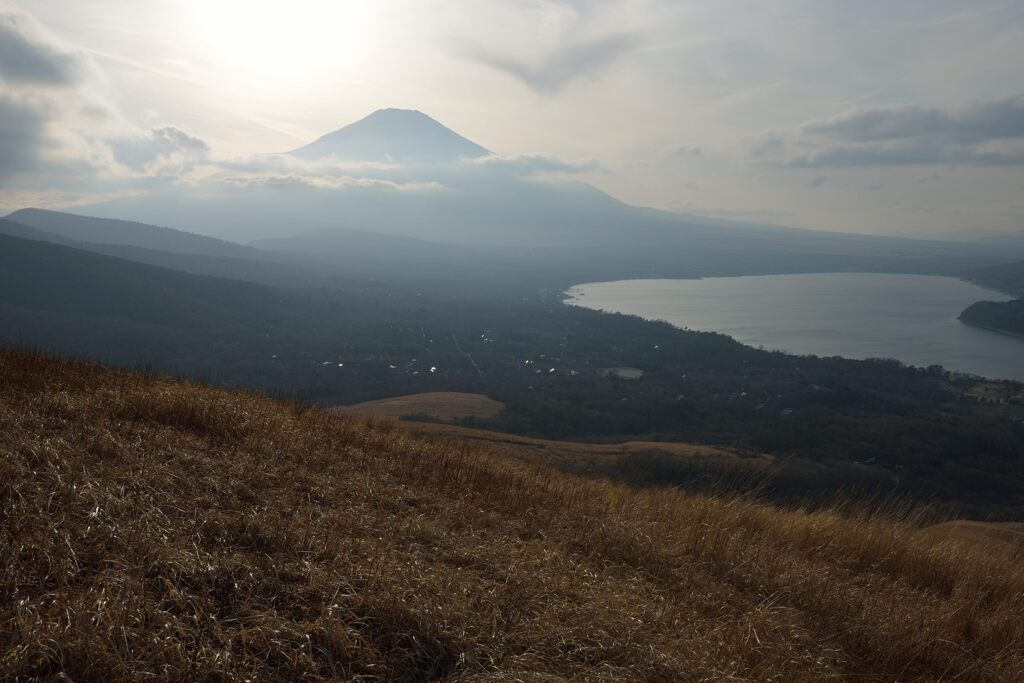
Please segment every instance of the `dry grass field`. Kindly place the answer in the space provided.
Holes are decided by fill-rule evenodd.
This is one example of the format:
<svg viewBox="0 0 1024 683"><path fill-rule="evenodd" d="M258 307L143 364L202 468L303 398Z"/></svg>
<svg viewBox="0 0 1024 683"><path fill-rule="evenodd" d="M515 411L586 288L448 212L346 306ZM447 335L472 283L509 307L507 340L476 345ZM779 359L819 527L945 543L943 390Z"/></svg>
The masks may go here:
<svg viewBox="0 0 1024 683"><path fill-rule="evenodd" d="M727 462L735 459L737 454L724 449L698 444L662 441L636 441L596 443L549 440L454 425L409 421L403 421L398 427L415 436L434 441L448 441L470 446L497 455L517 458L536 464L553 466L566 470L583 473L596 473L600 465L607 464L620 457L632 454L656 452L672 456ZM770 456L744 454L771 463L774 459Z"/></svg>
<svg viewBox="0 0 1024 683"><path fill-rule="evenodd" d="M1002 553L929 532L915 515L869 516L848 511L794 512L743 499L638 490L572 476L447 441L425 441L397 427L201 386L19 352L0 352L0 680L136 681L140 680L619 681L1022 681L1024 671L1024 565Z"/></svg>
<svg viewBox="0 0 1024 683"><path fill-rule="evenodd" d="M412 416L426 416L439 420L450 421L465 418L487 418L495 416L504 408L504 404L481 394L450 392L429 392L378 400L336 408L338 412L349 413L365 417L400 418Z"/></svg>
<svg viewBox="0 0 1024 683"><path fill-rule="evenodd" d="M940 523L930 527L929 531L939 535L965 542L974 543L986 552L1002 551L1013 557L1024 560L1024 523L1014 522L1006 522L1000 523L963 520L953 520Z"/></svg>

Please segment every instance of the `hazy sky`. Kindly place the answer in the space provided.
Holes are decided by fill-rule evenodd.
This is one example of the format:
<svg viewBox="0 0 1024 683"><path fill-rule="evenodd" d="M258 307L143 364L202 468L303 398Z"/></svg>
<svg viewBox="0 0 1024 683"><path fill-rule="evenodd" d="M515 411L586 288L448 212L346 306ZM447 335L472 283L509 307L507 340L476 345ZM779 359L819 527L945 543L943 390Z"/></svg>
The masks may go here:
<svg viewBox="0 0 1024 683"><path fill-rule="evenodd" d="M194 180L224 160L290 149L384 107L417 108L499 155L546 154L577 165L581 178L632 204L816 228L894 234L965 235L1024 230L1024 1L885 0L371 0L27 0L0 4L0 209L81 203L175 179Z"/></svg>

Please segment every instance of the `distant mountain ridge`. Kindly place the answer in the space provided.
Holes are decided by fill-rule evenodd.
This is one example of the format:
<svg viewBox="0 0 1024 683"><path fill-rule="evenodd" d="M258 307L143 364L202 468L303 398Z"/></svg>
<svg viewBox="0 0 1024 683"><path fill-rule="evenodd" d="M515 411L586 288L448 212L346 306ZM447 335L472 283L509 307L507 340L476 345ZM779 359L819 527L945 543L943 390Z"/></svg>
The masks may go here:
<svg viewBox="0 0 1024 683"><path fill-rule="evenodd" d="M335 158L357 161L438 163L455 161L466 158L477 158L489 155L489 151L455 132L418 110L381 109L358 121L319 138L313 142L288 153L293 156L305 159Z"/></svg>
<svg viewBox="0 0 1024 683"><path fill-rule="evenodd" d="M6 217L7 221L76 242L106 245L118 245L143 248L178 254L198 254L227 257L254 257L260 253L255 249L215 238L165 227L160 227L139 222L79 215L63 212L31 208L15 211ZM43 237L32 237L25 231L24 237L49 241Z"/></svg>
<svg viewBox="0 0 1024 683"><path fill-rule="evenodd" d="M0 235L64 246L78 250L187 273L246 281L275 286L307 285L314 281L322 282L326 274L323 267L310 266L309 259L298 259L175 229L158 227L141 223L102 219L66 213L27 209L11 215L47 228L32 227L9 219L0 219Z"/></svg>
<svg viewBox="0 0 1024 683"><path fill-rule="evenodd" d="M45 231L6 219L0 217L0 235L38 241L71 246L75 246L75 240L70 239L52 232Z"/></svg>
<svg viewBox="0 0 1024 683"><path fill-rule="evenodd" d="M455 163L488 155L489 151L418 111L386 108L291 152L293 159L315 161L341 159L365 163L342 172L325 164L285 164L283 169L256 167L238 182L169 186L91 206L89 214L186 227L189 231L273 250L323 259L328 253L362 275L372 275L367 261L406 262L415 249L412 242L391 244L370 234L435 243L427 249L437 255L439 242L451 246L444 258L467 248L523 253L531 263L573 260L575 282L614 278L737 275L848 270L955 274L1024 257L1024 251L977 243L955 243L836 233L755 224L667 212L629 205L585 182L537 176L546 164L495 158L495 163ZM325 246L325 233L350 230L346 237ZM538 288L566 284L559 278Z"/></svg>
<svg viewBox="0 0 1024 683"><path fill-rule="evenodd" d="M294 306L293 298L277 290L246 282L191 274L47 242L0 234L0 307L12 307L20 311L55 315L62 325L77 320L122 320L133 326L152 324L180 329L196 324L225 324L274 310L275 306Z"/></svg>
<svg viewBox="0 0 1024 683"><path fill-rule="evenodd" d="M966 277L976 283L1009 293L1015 296L1024 298L1024 261L1016 261L1010 263L987 267L969 272Z"/></svg>

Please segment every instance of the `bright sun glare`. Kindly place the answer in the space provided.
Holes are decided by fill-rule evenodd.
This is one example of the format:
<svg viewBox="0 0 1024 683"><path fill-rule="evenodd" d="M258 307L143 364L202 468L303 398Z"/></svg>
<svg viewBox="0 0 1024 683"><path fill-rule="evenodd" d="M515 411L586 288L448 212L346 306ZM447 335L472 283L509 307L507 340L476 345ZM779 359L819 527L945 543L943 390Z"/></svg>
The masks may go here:
<svg viewBox="0 0 1024 683"><path fill-rule="evenodd" d="M190 0L191 17L211 53L235 67L286 72L307 69L316 69L351 63L358 60L364 43L363 39L369 29L364 4L338 0Z"/></svg>

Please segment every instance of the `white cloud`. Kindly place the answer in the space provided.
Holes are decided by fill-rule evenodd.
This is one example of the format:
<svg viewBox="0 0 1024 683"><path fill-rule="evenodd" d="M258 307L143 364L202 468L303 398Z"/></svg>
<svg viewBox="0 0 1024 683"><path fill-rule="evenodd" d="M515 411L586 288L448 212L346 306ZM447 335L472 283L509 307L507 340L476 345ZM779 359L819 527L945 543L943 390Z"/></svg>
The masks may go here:
<svg viewBox="0 0 1024 683"><path fill-rule="evenodd" d="M482 166L509 172L514 175L525 176L547 173L558 173L573 174L596 170L600 167L595 160L575 161L567 161L548 155L526 155L506 156L491 155L465 161L470 166Z"/></svg>
<svg viewBox="0 0 1024 683"><path fill-rule="evenodd" d="M514 179L550 175L580 174L598 168L595 161L566 161L547 155L489 156L462 159L445 163L403 163L341 160L336 158L306 159L284 154L265 154L242 159L209 162L218 171L207 178L211 182L227 182L237 185L266 185L297 184L324 189L331 188L377 187L399 190L428 191L482 184L501 178Z"/></svg>
<svg viewBox="0 0 1024 683"><path fill-rule="evenodd" d="M173 126L152 129L149 135L144 136L138 135L113 139L108 142L115 160L120 164L134 171L152 175L177 175L209 160L210 148L204 141Z"/></svg>
<svg viewBox="0 0 1024 683"><path fill-rule="evenodd" d="M218 184L242 188L307 188L325 190L374 189L404 192L434 192L446 190L445 186L435 181L407 182L398 182L386 179L348 176L324 176L289 174L246 174L242 175L220 175L201 182L200 185L215 189Z"/></svg>

